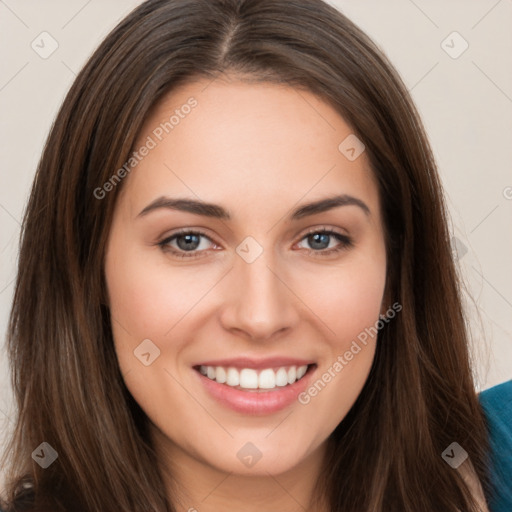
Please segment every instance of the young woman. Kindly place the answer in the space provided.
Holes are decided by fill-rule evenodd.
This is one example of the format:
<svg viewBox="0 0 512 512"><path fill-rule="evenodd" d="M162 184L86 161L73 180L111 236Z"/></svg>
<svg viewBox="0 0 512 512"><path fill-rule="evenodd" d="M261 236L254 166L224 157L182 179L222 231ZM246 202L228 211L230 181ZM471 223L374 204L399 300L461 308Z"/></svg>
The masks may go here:
<svg viewBox="0 0 512 512"><path fill-rule="evenodd" d="M9 511L246 511L378 512L485 511L500 499L499 472L489 419L497 409L487 400L487 416L475 391L457 277L450 249L445 207L434 159L415 107L397 73L371 40L337 10L318 0L150 0L140 5L110 33L77 77L53 125L35 179L24 221L8 345L19 417L5 456L7 483L4 508Z"/></svg>

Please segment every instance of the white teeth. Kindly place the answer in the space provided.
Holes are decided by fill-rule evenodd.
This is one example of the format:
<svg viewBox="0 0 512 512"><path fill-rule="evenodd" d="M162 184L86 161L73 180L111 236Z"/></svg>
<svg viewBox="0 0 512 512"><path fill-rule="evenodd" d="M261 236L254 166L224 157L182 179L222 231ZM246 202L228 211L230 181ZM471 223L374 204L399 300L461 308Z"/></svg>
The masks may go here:
<svg viewBox="0 0 512 512"><path fill-rule="evenodd" d="M258 377L258 388L273 389L276 385L276 376L275 372L271 369L266 369L261 371Z"/></svg>
<svg viewBox="0 0 512 512"><path fill-rule="evenodd" d="M255 369L242 369L240 372L240 386L247 389L258 389L258 375Z"/></svg>
<svg viewBox="0 0 512 512"><path fill-rule="evenodd" d="M225 383L227 379L226 372L224 368L222 367L216 367L216 371L215 380L220 383Z"/></svg>
<svg viewBox="0 0 512 512"><path fill-rule="evenodd" d="M297 379L301 379L303 377L307 370L307 366L302 366L297 369L297 376L296 374Z"/></svg>
<svg viewBox="0 0 512 512"><path fill-rule="evenodd" d="M227 379L226 384L234 387L239 385L240 383L240 375L238 371L234 368L228 368L227 371Z"/></svg>
<svg viewBox="0 0 512 512"><path fill-rule="evenodd" d="M246 389L272 389L276 387L282 387L291 384L300 379L305 375L308 365L299 366L281 367L276 371L271 368L260 370L246 368L239 370L233 367L223 367L219 366L215 367L202 365L199 369L200 373L217 382L233 387L240 387Z"/></svg>
<svg viewBox="0 0 512 512"><path fill-rule="evenodd" d="M276 385L282 387L282 386L286 386L288 383L288 376L287 372L285 368L281 368L277 371L275 379Z"/></svg>

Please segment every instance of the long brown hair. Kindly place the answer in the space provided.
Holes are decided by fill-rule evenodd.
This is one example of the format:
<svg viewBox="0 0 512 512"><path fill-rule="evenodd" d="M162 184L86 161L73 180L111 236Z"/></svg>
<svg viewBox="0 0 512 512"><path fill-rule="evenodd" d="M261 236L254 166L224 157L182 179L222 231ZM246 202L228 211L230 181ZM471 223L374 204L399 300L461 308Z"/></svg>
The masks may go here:
<svg viewBox="0 0 512 512"><path fill-rule="evenodd" d="M474 385L459 286L450 246L445 205L434 159L417 111L400 77L372 40L339 11L320 0L148 0L128 15L104 40L76 78L52 126L35 178L22 227L18 271L7 339L17 411L16 425L5 454L8 510L58 510L120 512L174 511L155 463L158 457L148 440L146 416L125 387L113 346L109 312L104 300L103 256L115 204L122 182L100 200L95 193L126 161L148 112L172 89L197 77L213 78L228 72L249 81L283 83L315 93L335 108L363 142L378 184L385 225L388 260L387 296L403 305L401 313L381 330L370 375L354 406L328 439L330 449L316 490L328 499L332 512L477 511L477 506L461 475L444 461L441 454L454 440L465 449L484 488L488 492L487 430ZM44 441L57 451L58 461L43 470L30 455Z"/></svg>

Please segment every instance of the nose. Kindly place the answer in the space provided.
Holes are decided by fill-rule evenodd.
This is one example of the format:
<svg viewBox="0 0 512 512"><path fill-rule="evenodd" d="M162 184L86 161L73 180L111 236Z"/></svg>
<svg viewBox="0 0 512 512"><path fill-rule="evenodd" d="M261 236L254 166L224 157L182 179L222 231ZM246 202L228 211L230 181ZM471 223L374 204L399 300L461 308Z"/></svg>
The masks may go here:
<svg viewBox="0 0 512 512"><path fill-rule="evenodd" d="M287 283L285 273L274 268L271 259L265 252L252 263L248 263L241 258L236 261L229 277L230 281L225 285L229 288L228 299L224 302L220 320L225 329L254 340L264 341L274 337L279 333L293 328L298 322L299 317L297 305L300 301L297 296Z"/></svg>

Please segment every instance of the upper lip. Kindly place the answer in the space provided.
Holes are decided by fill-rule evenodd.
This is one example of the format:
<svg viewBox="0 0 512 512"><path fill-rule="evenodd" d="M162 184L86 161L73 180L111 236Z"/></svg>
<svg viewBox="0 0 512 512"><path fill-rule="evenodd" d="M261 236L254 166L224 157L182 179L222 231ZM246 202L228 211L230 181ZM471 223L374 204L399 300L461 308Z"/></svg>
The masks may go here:
<svg viewBox="0 0 512 512"><path fill-rule="evenodd" d="M214 367L218 366L240 368L263 369L268 368L288 366L301 366L315 364L315 362L311 360L302 359L283 356L277 356L279 357L274 357L262 359L256 359L248 357L242 357L226 359L210 360L201 362L193 366L210 366Z"/></svg>

